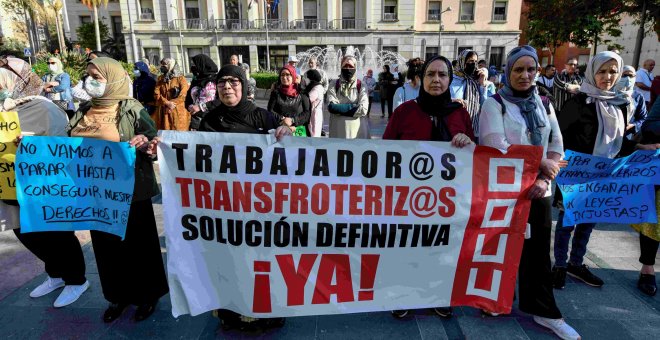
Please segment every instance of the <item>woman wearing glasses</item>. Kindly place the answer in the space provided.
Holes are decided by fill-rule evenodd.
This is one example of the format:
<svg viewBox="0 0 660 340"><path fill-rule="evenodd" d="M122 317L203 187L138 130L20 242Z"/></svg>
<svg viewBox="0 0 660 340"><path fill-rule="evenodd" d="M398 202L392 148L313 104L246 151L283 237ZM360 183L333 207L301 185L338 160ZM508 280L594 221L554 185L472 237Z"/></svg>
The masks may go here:
<svg viewBox="0 0 660 340"><path fill-rule="evenodd" d="M528 45L515 48L509 53L505 70L504 86L498 93L484 102L480 116L480 144L506 151L513 144L543 146L544 154L536 181L528 191L528 197L532 200L528 220L531 230L531 237L524 242L519 269L519 308L524 312L532 314L535 322L550 329L563 339L580 339L579 334L564 321L555 301L552 285L552 276L550 259L551 219L550 182L558 173L560 160L563 154L562 138L554 111L551 105L546 109L540 97L535 92L534 79L538 66L538 58L534 48Z"/></svg>
<svg viewBox="0 0 660 340"><path fill-rule="evenodd" d="M272 91L267 107L270 112L280 117L289 128L299 136L311 136L306 127L310 123L311 107L309 96L300 93L298 85L295 81L297 77L296 69L290 65L286 65L280 69L279 75L279 81L274 91Z"/></svg>
<svg viewBox="0 0 660 340"><path fill-rule="evenodd" d="M71 80L69 74L64 71L62 62L58 58L52 57L48 59L48 73L41 78L44 82L44 92L46 97L50 99L57 105L63 109L72 113L74 109L73 99L71 89Z"/></svg>

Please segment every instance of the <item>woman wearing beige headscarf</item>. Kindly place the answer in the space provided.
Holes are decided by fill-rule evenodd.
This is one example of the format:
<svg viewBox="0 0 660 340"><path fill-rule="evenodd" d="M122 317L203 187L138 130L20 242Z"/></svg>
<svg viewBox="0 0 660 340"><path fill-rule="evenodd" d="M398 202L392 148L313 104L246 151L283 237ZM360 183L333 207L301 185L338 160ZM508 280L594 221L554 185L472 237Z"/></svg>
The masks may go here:
<svg viewBox="0 0 660 340"><path fill-rule="evenodd" d="M366 116L369 104L366 86L362 86L361 81L357 79L356 72L356 59L351 55L347 55L342 59L341 66L341 73L339 79L329 84L328 97L328 109L331 114L330 119L330 137L335 138L358 139L369 139L370 135L368 125L368 120Z"/></svg>
<svg viewBox="0 0 660 340"><path fill-rule="evenodd" d="M92 98L89 105L82 106L71 120L68 127L69 135L73 136L94 138L117 142L127 142L136 147L135 182L124 241L115 235L99 231L90 231L104 297L111 303L103 316L104 322L111 322L117 319L129 304L137 305L134 317L136 321L144 320L152 314L158 299L168 292L167 285L151 198L158 193L152 161L151 157L145 153L149 140L154 138L157 132L147 110L136 100L129 96L129 82L120 63L113 59L101 57L90 61L87 68L88 77L85 82L84 88Z"/></svg>
<svg viewBox="0 0 660 340"><path fill-rule="evenodd" d="M186 109L185 104L185 100L189 86L185 78L178 70L175 61L171 58L166 58L161 61L160 66L161 75L158 79L154 93L154 97L156 104L156 109L152 116L159 130L168 130L189 131L190 123L191 116Z"/></svg>

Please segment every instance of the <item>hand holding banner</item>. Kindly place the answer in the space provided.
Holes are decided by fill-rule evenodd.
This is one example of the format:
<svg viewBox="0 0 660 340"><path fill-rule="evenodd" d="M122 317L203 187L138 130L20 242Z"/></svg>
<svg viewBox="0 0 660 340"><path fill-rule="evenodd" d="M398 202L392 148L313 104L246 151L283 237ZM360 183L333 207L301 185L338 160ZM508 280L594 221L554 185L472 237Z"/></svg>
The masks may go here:
<svg viewBox="0 0 660 340"><path fill-rule="evenodd" d="M596 223L601 222L629 224L647 222L657 223L657 217L655 209L655 192L654 185L660 185L660 150L650 151L637 151L629 156L615 159L610 159L576 152L568 150L565 157L568 163L567 167L561 170L557 177L557 183L563 195L563 204L565 211L563 225L572 226L581 223Z"/></svg>
<svg viewBox="0 0 660 340"><path fill-rule="evenodd" d="M124 237L133 193L135 174L135 148L126 144L79 137L24 137L19 147L16 160L17 197L20 205L21 224L22 232L78 230L98 230Z"/></svg>
<svg viewBox="0 0 660 340"><path fill-rule="evenodd" d="M17 112L0 112L0 199L16 200L16 190L14 165L16 154L16 146L14 142L21 132L18 115Z"/></svg>

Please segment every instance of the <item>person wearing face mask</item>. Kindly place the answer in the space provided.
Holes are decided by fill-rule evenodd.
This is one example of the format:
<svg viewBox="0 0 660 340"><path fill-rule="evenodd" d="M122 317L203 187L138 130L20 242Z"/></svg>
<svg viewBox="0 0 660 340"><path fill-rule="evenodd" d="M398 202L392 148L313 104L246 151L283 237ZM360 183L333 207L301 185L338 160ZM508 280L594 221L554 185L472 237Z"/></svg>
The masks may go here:
<svg viewBox="0 0 660 340"><path fill-rule="evenodd" d="M536 181L527 191L527 195L531 202L528 218L529 232L530 237L524 240L518 275L519 309L526 313L532 314L534 322L550 329L562 339L580 339L580 335L569 325L565 322L556 303L552 287L552 277L550 257L550 248L552 219L550 182L559 171L564 150L560 131L555 113L551 105L546 107L535 88L533 79L538 67L538 58L535 49L527 44L513 49L507 55L503 88L499 90L497 95L487 99L483 105L480 117L481 128L479 141L483 145L493 147L505 152L512 145L530 145L543 147L543 156ZM485 310L486 314L495 315Z"/></svg>
<svg viewBox="0 0 660 340"><path fill-rule="evenodd" d="M158 79L154 93L154 97L156 108L152 116L159 130L167 130L188 131L190 127L191 114L186 110L185 101L189 87L188 83L184 76L178 69L175 60L171 58L165 58L161 61L159 69L161 73Z"/></svg>
<svg viewBox="0 0 660 340"><path fill-rule="evenodd" d="M271 92L267 108L267 110L280 117L285 124L298 136L310 136L310 131L306 128L310 121L311 111L311 104L308 96L300 92L298 84L294 82L297 78L296 69L290 65L286 65L280 69L279 75L279 80L276 84L276 90Z"/></svg>
<svg viewBox="0 0 660 340"><path fill-rule="evenodd" d="M135 179L133 195L129 213L125 237L123 241L119 236L99 231L90 231L95 256L104 297L111 303L103 315L103 321L108 323L117 319L130 303L137 306L134 317L135 321L142 321L152 314L158 301L168 290L151 198L159 192L154 173L152 158L146 153L150 140L156 136L157 131L146 109L136 100L128 95L129 82L120 63L113 59L100 57L93 60L87 66L88 77L85 83L85 89L92 98L88 104L80 107L67 126L68 134L73 137L94 138L114 142L123 142L136 148Z"/></svg>
<svg viewBox="0 0 660 340"><path fill-rule="evenodd" d="M150 114L152 114L154 110L154 93L156 82L151 73L147 64L141 61L135 63L133 72L134 76L133 89L133 97L141 103Z"/></svg>
<svg viewBox="0 0 660 340"><path fill-rule="evenodd" d="M331 138L362 139L370 139L367 112L369 103L366 89L356 75L356 60L354 56L350 55L345 55L341 62L341 71L340 78L330 84L328 92L328 109L331 114L329 125L329 133Z"/></svg>
<svg viewBox="0 0 660 340"><path fill-rule="evenodd" d="M564 148L601 157L614 158L628 155L636 149L655 150L655 144L647 145L639 144L624 137L629 123L628 117L634 115L628 99L616 93L614 87L621 77L623 66L623 59L615 52L605 51L597 54L589 60L583 83L580 88L580 93L565 102L559 119L559 123L564 139ZM591 233L596 223L584 223L566 227L562 224L564 212L561 208L555 230L554 255L555 259L554 278L554 286L558 289L564 289L566 274L570 275L592 287L600 287L604 284L603 280L591 273L583 263ZM569 244L572 235L573 239L569 258Z"/></svg>
<svg viewBox="0 0 660 340"><path fill-rule="evenodd" d="M64 72L62 63L58 58L52 57L48 59L48 73L41 78L44 82L44 92L45 96L66 111L73 111L74 109L73 98L71 92L71 81L68 73Z"/></svg>
<svg viewBox="0 0 660 340"><path fill-rule="evenodd" d="M20 227L20 208L17 200L0 200L0 231L12 229L19 241L32 253L45 264L46 279L29 293L30 298L39 298L59 289L64 288L53 304L55 308L63 307L76 301L90 287L85 275L85 263L82 250L78 239L73 231L43 232L22 233ZM68 120L67 116L61 108L42 96L43 82L31 69L27 62L14 57L1 57L0 62L0 111L17 111L21 130L39 136L66 136L65 130Z"/></svg>
<svg viewBox="0 0 660 340"><path fill-rule="evenodd" d="M383 135L383 139L400 140L435 141L451 142L452 146L461 148L473 143L474 137L468 112L458 103L452 101L448 88L453 76L451 64L449 60L442 56L435 56L422 65L418 73L421 77L420 81L419 96L403 103L394 111ZM433 309L437 315L446 318L453 316L451 307L438 307ZM406 310L396 310L391 313L396 318L403 318L410 312ZM408 72L412 72L409 67Z"/></svg>
<svg viewBox="0 0 660 340"><path fill-rule="evenodd" d="M471 50L463 50L459 56L457 66L450 88L451 97L464 106L470 114L472 120L474 133L477 137L479 134L479 112L481 105L486 97L484 94L485 89L482 85L486 75L481 72L477 72L477 63L478 57L477 53ZM475 79L475 77L481 81L481 85Z"/></svg>
<svg viewBox="0 0 660 340"><path fill-rule="evenodd" d="M630 115L628 124L626 130L626 137L630 139L641 132L641 128L647 116L647 109L646 104L642 95L634 90L634 84L636 75L634 67L627 65L624 66L621 78L614 87L614 92L616 92L619 97L625 98L628 102L629 108L628 112L633 112L634 114Z"/></svg>
<svg viewBox="0 0 660 340"><path fill-rule="evenodd" d="M215 78L218 71L218 67L209 56L203 54L199 54L191 58L191 72L194 76L189 90L186 96L185 105L191 116L190 130L197 130L203 117L208 111L207 103L216 99L217 90L216 92Z"/></svg>

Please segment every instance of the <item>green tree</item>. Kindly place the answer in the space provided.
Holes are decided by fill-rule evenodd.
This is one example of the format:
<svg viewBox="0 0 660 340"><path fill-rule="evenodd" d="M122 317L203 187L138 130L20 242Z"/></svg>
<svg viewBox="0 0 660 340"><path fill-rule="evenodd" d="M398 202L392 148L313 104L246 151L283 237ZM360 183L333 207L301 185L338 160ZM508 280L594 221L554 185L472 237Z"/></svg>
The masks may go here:
<svg viewBox="0 0 660 340"><path fill-rule="evenodd" d="M82 48L86 48L95 49L97 37L96 27L96 23L86 23L79 26L76 31L78 36L78 42ZM102 41L106 41L109 36L109 28L105 23L101 22L98 25L98 36ZM100 46L97 50L101 50Z"/></svg>
<svg viewBox="0 0 660 340"><path fill-rule="evenodd" d="M10 1L0 1L4 10L9 14L15 23L24 23L24 30L22 24L15 25L20 27L19 32L26 35L34 52L39 50L38 40L37 23L45 20L46 16L44 8L39 0L14 0Z"/></svg>
<svg viewBox="0 0 660 340"><path fill-rule="evenodd" d="M98 14L98 8L101 4L107 7L108 0L81 0L82 3L86 5L93 10L93 19L95 30L96 50L101 50L101 46L102 36L100 30L100 24Z"/></svg>

